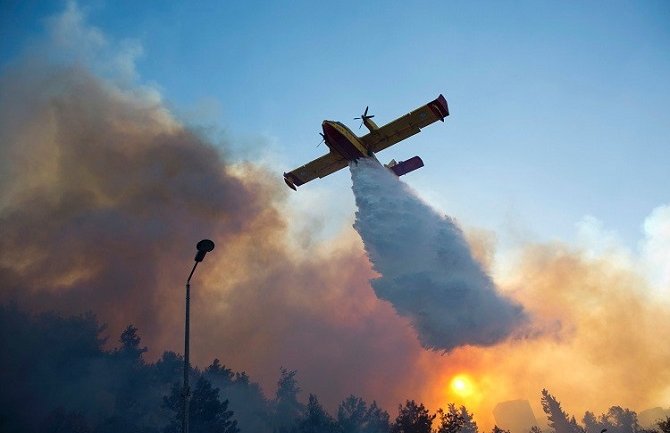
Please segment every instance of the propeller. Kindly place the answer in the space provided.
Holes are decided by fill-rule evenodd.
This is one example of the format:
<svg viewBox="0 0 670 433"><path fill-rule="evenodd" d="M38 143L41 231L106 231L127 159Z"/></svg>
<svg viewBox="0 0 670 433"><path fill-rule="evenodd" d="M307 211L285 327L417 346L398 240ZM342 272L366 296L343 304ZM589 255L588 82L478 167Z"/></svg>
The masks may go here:
<svg viewBox="0 0 670 433"><path fill-rule="evenodd" d="M319 134L322 138L322 140L318 143L317 148L323 143L325 142L325 138L326 138L324 134L320 132Z"/></svg>
<svg viewBox="0 0 670 433"><path fill-rule="evenodd" d="M369 106L366 106L366 108L363 114L359 117L354 118L354 120L361 120L361 125L359 125L359 128L360 130L363 125L365 120L368 119L372 118L375 116L366 114L368 113Z"/></svg>

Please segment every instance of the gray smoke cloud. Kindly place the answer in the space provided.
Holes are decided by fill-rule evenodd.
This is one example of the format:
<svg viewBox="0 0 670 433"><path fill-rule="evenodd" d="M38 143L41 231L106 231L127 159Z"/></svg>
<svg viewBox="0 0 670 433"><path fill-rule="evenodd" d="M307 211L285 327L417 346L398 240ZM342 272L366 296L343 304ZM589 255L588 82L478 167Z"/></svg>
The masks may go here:
<svg viewBox="0 0 670 433"><path fill-rule="evenodd" d="M262 186L245 182L230 174L218 151L196 134L171 120L162 108L144 96L115 89L78 66L34 68L22 65L0 76L0 90L5 97L0 105L0 156L3 160L1 188L3 201L0 211L0 298L43 309L53 308L70 313L113 311L105 320L118 332L126 321L140 324L145 333L156 334L167 321L160 316L174 302L168 302L170 282L182 281L184 272L174 265L192 260L194 242L203 237L213 237L222 243L248 229L247 224L262 212Z"/></svg>
<svg viewBox="0 0 670 433"><path fill-rule="evenodd" d="M355 228L363 239L368 256L381 276L371 281L378 298L389 300L399 314L410 318L424 347L448 351L463 345L490 346L507 338L526 321L526 315L520 305L498 293L492 280L474 258L461 230L450 217L439 214L415 195L403 182L373 159L363 159L350 166L357 208Z"/></svg>

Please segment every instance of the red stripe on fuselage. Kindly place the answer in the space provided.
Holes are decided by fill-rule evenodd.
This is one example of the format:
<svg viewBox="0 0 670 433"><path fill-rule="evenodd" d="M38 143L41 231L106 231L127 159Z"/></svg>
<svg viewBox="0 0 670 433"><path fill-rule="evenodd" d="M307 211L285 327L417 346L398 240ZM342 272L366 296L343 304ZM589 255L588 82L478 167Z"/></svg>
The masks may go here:
<svg viewBox="0 0 670 433"><path fill-rule="evenodd" d="M344 134L329 122L324 120L322 127L325 137L326 144L334 151L340 154L347 160L354 161L362 157L366 157L351 140L351 139Z"/></svg>

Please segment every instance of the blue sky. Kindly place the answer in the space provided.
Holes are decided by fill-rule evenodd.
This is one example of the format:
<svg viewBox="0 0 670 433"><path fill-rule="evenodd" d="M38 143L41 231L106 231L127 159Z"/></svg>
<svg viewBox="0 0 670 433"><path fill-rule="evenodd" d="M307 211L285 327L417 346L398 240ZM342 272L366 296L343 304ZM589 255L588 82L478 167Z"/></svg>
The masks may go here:
<svg viewBox="0 0 670 433"><path fill-rule="evenodd" d="M377 156L383 161L421 155L427 166L405 178L424 198L465 225L493 230L502 240L520 231L532 238L574 240L577 222L587 215L593 215L634 249L645 217L656 207L668 203L670 147L670 3L663 1L631 2L347 2L217 2L103 2L79 2L89 22L115 41L134 40L144 51L136 65L139 81L157 86L174 111L189 120L219 130L245 158L253 158L256 152L267 156L279 174L326 152L317 146L322 119L341 120L356 130L354 119L367 104L380 125L444 93L453 114L445 121ZM64 9L63 1L26 2L10 0L2 3L0 58L4 65L44 34L44 19ZM327 179L308 184L290 198L295 204L304 197L325 196L334 212L332 224L349 224L354 216L349 174L343 171Z"/></svg>

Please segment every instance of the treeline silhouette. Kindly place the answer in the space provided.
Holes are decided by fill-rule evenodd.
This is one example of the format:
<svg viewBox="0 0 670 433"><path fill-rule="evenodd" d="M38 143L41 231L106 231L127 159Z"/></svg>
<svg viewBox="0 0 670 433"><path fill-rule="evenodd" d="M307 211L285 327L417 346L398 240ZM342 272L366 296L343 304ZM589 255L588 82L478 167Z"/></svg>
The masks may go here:
<svg viewBox="0 0 670 433"><path fill-rule="evenodd" d="M165 352L155 363L147 363L142 357L148 348L142 346L137 328L130 325L122 332L117 349L105 350L104 328L92 313L66 318L52 312L32 316L13 305L0 306L0 332L2 347L0 371L0 432L79 433L178 433L181 429L183 357L173 352ZM398 406L398 414L392 421L388 411L353 395L341 402L334 417L325 410L315 395L310 394L305 405L297 398L300 391L295 371L281 368L275 397L267 398L245 372L234 372L215 359L205 370L191 369L192 397L190 407L190 432L198 433L480 433L477 425L465 407L452 404L432 414L423 404L410 400ZM615 406L598 417L588 411L580 424L562 410L559 401L543 389L541 401L548 418L551 433L600 433L604 428L610 433L642 433L635 412ZM670 420L658 423L659 431L670 433ZM491 433L506 433L496 426ZM541 433L540 428L534 427L529 433Z"/></svg>
<svg viewBox="0 0 670 433"><path fill-rule="evenodd" d="M619 406L611 406L607 412L596 417L593 412L586 411L582 419L582 424L578 423L576 418L568 414L562 409L559 400L543 388L541 400L542 407L547 417L550 430L556 433L601 433L605 432L610 433L651 433L655 432L670 433L670 417L658 421L656 425L657 429L645 429L640 427L636 412ZM540 428L534 427L530 433L541 433Z"/></svg>

